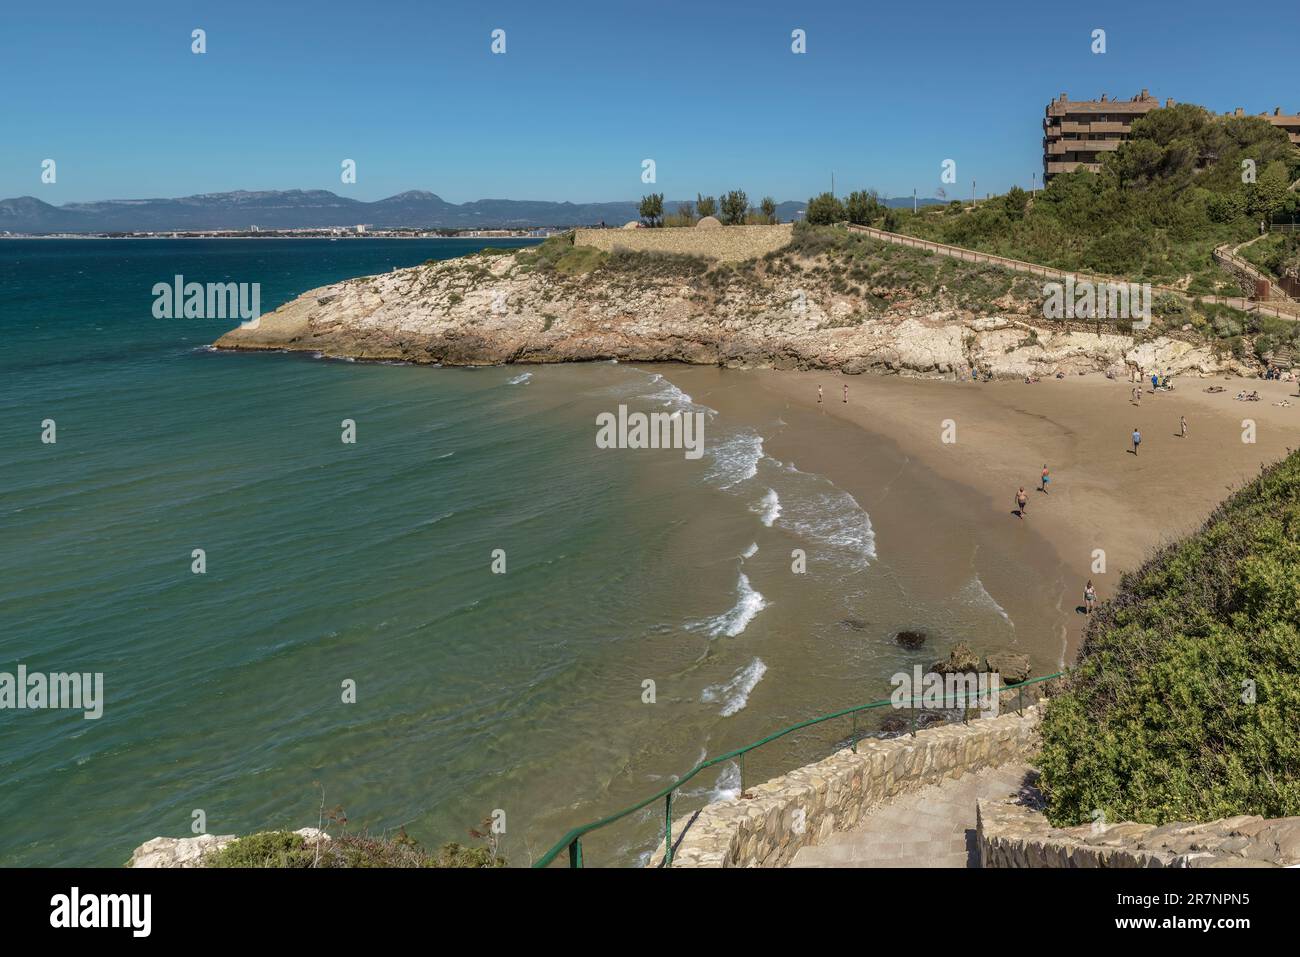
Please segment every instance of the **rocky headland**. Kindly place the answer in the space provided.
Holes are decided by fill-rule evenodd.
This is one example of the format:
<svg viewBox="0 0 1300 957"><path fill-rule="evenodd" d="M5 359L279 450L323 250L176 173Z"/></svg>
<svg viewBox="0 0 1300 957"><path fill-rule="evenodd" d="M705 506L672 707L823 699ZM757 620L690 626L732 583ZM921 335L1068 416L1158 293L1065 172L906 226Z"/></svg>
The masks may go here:
<svg viewBox="0 0 1300 957"><path fill-rule="evenodd" d="M1229 352L1217 349L1189 323L1132 333L1113 326L1044 320L1039 283L995 267L949 260L833 229L795 230L789 246L745 262L731 263L690 255L575 246L570 235L521 251L496 250L344 281L310 291L216 341L219 349L308 351L338 357L463 365L611 360L672 361L733 367L821 369L968 378L975 374L1009 377L1105 372L1124 376L1132 367L1198 375L1249 370Z"/></svg>

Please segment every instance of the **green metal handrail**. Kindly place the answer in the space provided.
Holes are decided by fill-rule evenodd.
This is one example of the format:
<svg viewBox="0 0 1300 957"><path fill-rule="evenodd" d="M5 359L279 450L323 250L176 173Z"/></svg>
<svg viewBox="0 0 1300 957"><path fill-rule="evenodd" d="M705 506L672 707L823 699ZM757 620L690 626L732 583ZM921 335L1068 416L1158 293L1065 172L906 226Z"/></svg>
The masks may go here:
<svg viewBox="0 0 1300 957"><path fill-rule="evenodd" d="M581 838L588 833L619 820L646 807L661 798L665 799L665 864L671 866L672 846L671 816L672 794L699 773L720 763L739 757L741 772L741 790L743 794L743 760L745 754L795 731L831 720L860 712L893 704L893 699L884 699L806 720L769 735L761 740L699 763L685 775L657 793L634 805L590 823L573 828L532 866L542 869L550 865L564 848L568 847L570 867L583 867ZM1019 689L1019 710L1023 712L1023 689L1027 686L1061 677L1065 672L1056 673L1004 686L999 691ZM858 737L855 717L850 747L856 752ZM924 695L913 695L911 699L913 706ZM915 714L912 732L915 736ZM967 704L963 693L962 704Z"/></svg>

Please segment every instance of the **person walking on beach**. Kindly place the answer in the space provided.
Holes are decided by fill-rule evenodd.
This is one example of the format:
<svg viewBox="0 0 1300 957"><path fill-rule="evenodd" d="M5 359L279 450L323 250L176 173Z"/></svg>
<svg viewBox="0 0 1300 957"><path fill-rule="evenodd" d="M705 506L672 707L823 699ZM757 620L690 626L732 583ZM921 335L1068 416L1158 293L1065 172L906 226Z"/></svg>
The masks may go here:
<svg viewBox="0 0 1300 957"><path fill-rule="evenodd" d="M1018 517L1022 519L1025 517L1025 511L1027 504L1027 496L1023 487L1020 487L1016 496L1016 501L1018 513Z"/></svg>
<svg viewBox="0 0 1300 957"><path fill-rule="evenodd" d="M1138 453L1140 445L1142 439L1141 434L1137 426L1135 426L1132 434L1133 452L1136 456Z"/></svg>
<svg viewBox="0 0 1300 957"><path fill-rule="evenodd" d="M1049 493L1050 473L1048 467L1044 463L1042 470L1040 481L1040 488L1043 493Z"/></svg>
<svg viewBox="0 0 1300 957"><path fill-rule="evenodd" d="M819 405L822 403L823 392L821 384L818 387L818 397L817 401Z"/></svg>
<svg viewBox="0 0 1300 957"><path fill-rule="evenodd" d="M846 405L847 401L847 384L844 384L843 389L843 401Z"/></svg>
<svg viewBox="0 0 1300 957"><path fill-rule="evenodd" d="M1091 615L1096 601L1096 593L1092 582L1089 578L1087 582L1084 593L1084 600L1085 614Z"/></svg>
<svg viewBox="0 0 1300 957"><path fill-rule="evenodd" d="M1180 437L1186 438L1188 433L1187 424L1185 416L1180 415Z"/></svg>

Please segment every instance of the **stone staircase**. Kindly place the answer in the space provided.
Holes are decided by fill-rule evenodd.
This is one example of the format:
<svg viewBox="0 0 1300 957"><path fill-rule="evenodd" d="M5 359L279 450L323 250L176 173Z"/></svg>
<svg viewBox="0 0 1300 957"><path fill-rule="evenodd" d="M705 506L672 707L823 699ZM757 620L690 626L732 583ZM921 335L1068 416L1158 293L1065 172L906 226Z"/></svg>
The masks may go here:
<svg viewBox="0 0 1300 957"><path fill-rule="evenodd" d="M1025 789L1032 770L1025 764L1015 763L984 769L901 795L889 803L872 808L853 829L834 833L821 843L800 848L789 867L938 867L959 868L980 867L976 843L977 807L978 800L1002 800Z"/></svg>

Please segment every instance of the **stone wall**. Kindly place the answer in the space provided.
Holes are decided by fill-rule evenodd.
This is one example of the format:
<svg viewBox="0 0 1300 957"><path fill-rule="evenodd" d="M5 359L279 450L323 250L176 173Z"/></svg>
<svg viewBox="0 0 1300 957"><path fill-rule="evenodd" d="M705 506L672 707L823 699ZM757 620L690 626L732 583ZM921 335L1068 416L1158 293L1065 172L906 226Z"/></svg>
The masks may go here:
<svg viewBox="0 0 1300 957"><path fill-rule="evenodd" d="M1040 704L1026 708L1022 717L1014 712L991 718L931 728L897 738L860 740L856 752L846 748L826 759L746 790L745 797L709 804L693 817L674 823L674 867L777 867L787 865L802 846L818 844L834 831L854 828L864 811L895 796L969 772L1029 758L1037 750ZM662 846L650 860L651 867L662 864Z"/></svg>
<svg viewBox="0 0 1300 957"><path fill-rule="evenodd" d="M1160 826L1127 822L1094 829L1092 825L1055 829L1038 810L1011 802L978 801L977 840L983 867L1099 868L1104 867L1264 867L1300 865L1300 817L1269 819L1241 815L1202 824L1172 823Z"/></svg>
<svg viewBox="0 0 1300 957"><path fill-rule="evenodd" d="M657 252L701 256L722 261L740 261L759 257L788 245L792 237L793 224L729 226L713 228L675 227L630 229L579 229L575 231L574 245L594 247L609 252L620 249L642 252Z"/></svg>

